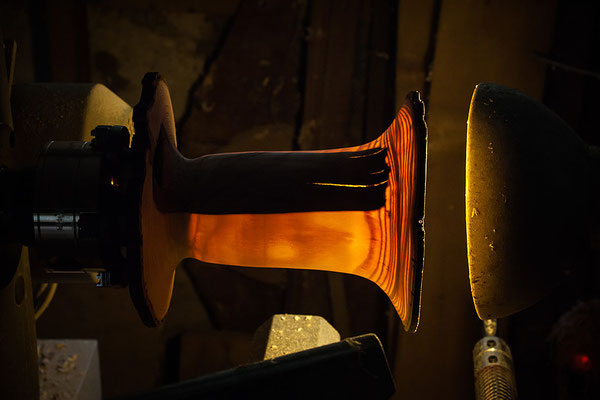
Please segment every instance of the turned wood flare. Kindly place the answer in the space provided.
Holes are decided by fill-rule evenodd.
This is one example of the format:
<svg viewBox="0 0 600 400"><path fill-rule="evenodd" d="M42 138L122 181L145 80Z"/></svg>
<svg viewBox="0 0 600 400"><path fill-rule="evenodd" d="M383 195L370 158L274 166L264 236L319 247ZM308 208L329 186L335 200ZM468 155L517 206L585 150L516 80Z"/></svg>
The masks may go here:
<svg viewBox="0 0 600 400"><path fill-rule="evenodd" d="M157 73L149 73L144 77L141 100L134 110L135 135L132 145L134 151L145 152L145 173L140 202L140 229L141 237L140 264L130 280L132 298L144 322L149 325L159 325L168 311L176 266L185 258L193 258L209 263L250 267L295 268L349 273L369 279L386 292L397 311L406 330L416 331L419 317L424 239L423 229L426 155L426 130L423 105L417 92L411 92L390 127L376 140L360 146L320 151L252 152L207 155L194 159L186 159L178 152L174 119L168 87Z"/></svg>

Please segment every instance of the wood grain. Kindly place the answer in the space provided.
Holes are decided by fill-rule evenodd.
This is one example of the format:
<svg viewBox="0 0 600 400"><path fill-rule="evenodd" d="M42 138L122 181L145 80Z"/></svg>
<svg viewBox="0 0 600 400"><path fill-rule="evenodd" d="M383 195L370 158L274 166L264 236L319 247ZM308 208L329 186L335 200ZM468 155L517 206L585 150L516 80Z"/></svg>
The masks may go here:
<svg viewBox="0 0 600 400"><path fill-rule="evenodd" d="M145 79L144 93L155 93L152 101L140 101L146 107L136 107L136 135L148 135L146 159L146 171L141 204L142 256L141 282L145 306L152 313L154 323L159 323L167 312L175 268L183 258L193 258L210 263L227 265L321 270L354 274L373 281L389 296L407 330L413 330L417 327L420 293L420 280L423 258L423 231L425 144L424 110L417 93L411 93L390 127L377 139L361 146L306 152L266 152L211 155L189 160L178 152L168 89L164 81L157 75L153 79ZM359 194L372 191L379 204ZM212 213L207 213L206 199L210 199ZM351 203L342 197L355 198ZM305 201L294 201L296 195ZM300 184L301 190L293 191Z"/></svg>

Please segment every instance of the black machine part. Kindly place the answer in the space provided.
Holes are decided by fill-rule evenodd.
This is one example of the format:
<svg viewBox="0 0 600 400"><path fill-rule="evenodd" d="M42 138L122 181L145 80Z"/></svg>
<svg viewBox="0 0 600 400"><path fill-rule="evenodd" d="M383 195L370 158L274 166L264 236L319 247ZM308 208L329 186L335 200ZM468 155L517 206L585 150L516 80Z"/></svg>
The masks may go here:
<svg viewBox="0 0 600 400"><path fill-rule="evenodd" d="M136 167L136 159L129 148L130 134L125 126L99 126L91 133L94 138L91 142L75 141L52 141L45 146L40 155L36 167L19 171L0 170L0 183L6 188L1 199L0 222L2 226L0 240L4 243L18 243L31 246L35 249L31 264L42 267L44 279L54 281L91 271L99 272L102 286L127 285L128 255L136 254L137 201L136 196L141 186ZM10 272L2 271L6 279L10 279Z"/></svg>
<svg viewBox="0 0 600 400"><path fill-rule="evenodd" d="M366 334L326 345L254 363L249 364L160 388L154 391L120 399L122 400L211 399L361 399L389 399L395 391L395 385L380 341L375 334Z"/></svg>

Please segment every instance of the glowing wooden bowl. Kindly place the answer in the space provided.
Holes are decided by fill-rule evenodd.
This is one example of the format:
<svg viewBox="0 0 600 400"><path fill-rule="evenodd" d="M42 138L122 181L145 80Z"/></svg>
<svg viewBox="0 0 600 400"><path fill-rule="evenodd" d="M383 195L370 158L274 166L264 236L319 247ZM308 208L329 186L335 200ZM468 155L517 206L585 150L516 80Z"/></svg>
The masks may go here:
<svg viewBox="0 0 600 400"><path fill-rule="evenodd" d="M168 311L176 266L187 257L210 263L250 267L290 268L341 272L357 275L373 281L389 296L406 330L416 331L419 317L424 240L423 228L426 154L426 130L423 105L417 92L410 93L390 127L376 140L360 146L321 151L253 152L208 155L195 159L186 159L177 150L174 119L168 87L158 74L147 74L143 81L142 97L134 112L135 133L132 149L145 152L145 174L140 205L141 258L138 272L130 286L133 300L144 322L149 325L159 325Z"/></svg>

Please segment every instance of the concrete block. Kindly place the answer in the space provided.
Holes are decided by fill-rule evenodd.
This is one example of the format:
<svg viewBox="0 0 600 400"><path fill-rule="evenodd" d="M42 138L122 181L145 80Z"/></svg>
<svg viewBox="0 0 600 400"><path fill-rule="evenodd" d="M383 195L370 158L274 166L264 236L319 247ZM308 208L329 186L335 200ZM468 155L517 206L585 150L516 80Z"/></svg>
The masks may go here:
<svg viewBox="0 0 600 400"><path fill-rule="evenodd" d="M100 371L98 351L98 344L96 340L56 339L38 339L39 376L40 388L40 400L47 400L51 399L56 400L62 399L79 400L102 400Z"/></svg>
<svg viewBox="0 0 600 400"><path fill-rule="evenodd" d="M276 314L258 328L252 341L250 357L252 361L256 361L265 359L269 359L321 346L340 341L340 335L325 319L319 316L307 315Z"/></svg>

